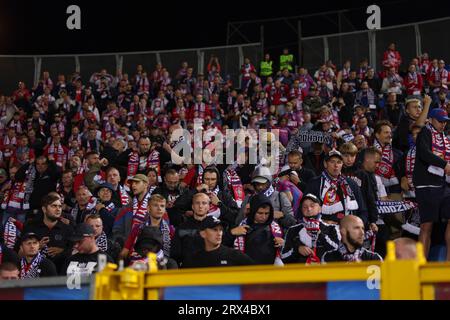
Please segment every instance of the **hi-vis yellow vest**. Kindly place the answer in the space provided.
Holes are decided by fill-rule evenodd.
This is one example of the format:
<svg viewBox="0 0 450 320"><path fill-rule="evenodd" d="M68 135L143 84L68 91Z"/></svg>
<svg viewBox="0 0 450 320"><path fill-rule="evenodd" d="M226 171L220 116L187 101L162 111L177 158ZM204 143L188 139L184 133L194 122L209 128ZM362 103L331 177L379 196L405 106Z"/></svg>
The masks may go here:
<svg viewBox="0 0 450 320"><path fill-rule="evenodd" d="M260 65L260 72L261 76L268 76L272 75L273 69L272 71L272 67L273 61L268 61L270 62L264 61L262 61Z"/></svg>
<svg viewBox="0 0 450 320"><path fill-rule="evenodd" d="M286 69L286 68L290 71L294 70L293 69L293 60L294 58L292 54L288 54L290 55L281 55L280 58L280 70Z"/></svg>

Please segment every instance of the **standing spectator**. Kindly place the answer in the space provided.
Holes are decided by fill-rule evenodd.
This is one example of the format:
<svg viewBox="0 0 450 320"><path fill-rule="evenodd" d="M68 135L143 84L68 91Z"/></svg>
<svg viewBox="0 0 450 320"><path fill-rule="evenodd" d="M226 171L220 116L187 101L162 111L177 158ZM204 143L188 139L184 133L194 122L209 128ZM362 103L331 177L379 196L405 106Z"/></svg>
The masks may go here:
<svg viewBox="0 0 450 320"><path fill-rule="evenodd" d="M450 119L445 111L441 109L433 109L430 113L431 121L419 134L417 138L417 146L416 159L414 168L413 181L416 191L416 199L419 206L420 222L420 229L419 240L423 243L425 256L428 256L431 240L433 224L441 219L450 220L450 209L449 205L450 195L450 189L448 184L450 173L450 142L443 132L447 123ZM447 244L447 260L450 260L450 228L447 224L445 240Z"/></svg>
<svg viewBox="0 0 450 320"><path fill-rule="evenodd" d="M391 43L388 47L387 51L384 52L382 64L387 69L394 68L396 73L397 73L399 68L402 63L402 58L400 54L396 49L396 47L395 43Z"/></svg>
<svg viewBox="0 0 450 320"><path fill-rule="evenodd" d="M406 89L406 94L409 96L420 96L421 93L423 89L423 80L422 76L417 70L415 65L411 64L409 67L407 76L404 80L404 85Z"/></svg>
<svg viewBox="0 0 450 320"><path fill-rule="evenodd" d="M249 58L245 58L244 60L244 64L241 66L241 70L240 71L242 76L241 83L241 89L244 90L247 88L248 84L248 83L251 79L250 75L252 72L256 72L256 68L254 66L251 62Z"/></svg>

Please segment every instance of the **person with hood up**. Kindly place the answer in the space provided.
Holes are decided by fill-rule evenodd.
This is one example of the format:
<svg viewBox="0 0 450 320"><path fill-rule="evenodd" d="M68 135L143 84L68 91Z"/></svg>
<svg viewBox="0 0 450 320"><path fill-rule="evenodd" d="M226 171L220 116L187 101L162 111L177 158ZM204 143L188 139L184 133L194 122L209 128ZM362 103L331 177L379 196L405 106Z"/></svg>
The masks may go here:
<svg viewBox="0 0 450 320"><path fill-rule="evenodd" d="M231 230L231 234L235 236L234 241L234 247L252 258L256 264L268 264L283 265L280 257L281 253L281 248L284 244L283 235L281 228L274 220L274 210L271 201L263 194L255 194L250 200L249 212L246 218L242 221L238 227Z"/></svg>

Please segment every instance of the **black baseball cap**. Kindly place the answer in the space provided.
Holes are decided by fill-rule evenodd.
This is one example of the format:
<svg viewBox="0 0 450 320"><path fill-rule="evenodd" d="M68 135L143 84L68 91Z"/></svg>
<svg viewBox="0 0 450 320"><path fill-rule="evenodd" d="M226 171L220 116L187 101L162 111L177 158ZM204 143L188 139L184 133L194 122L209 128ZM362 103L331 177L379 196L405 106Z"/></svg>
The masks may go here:
<svg viewBox="0 0 450 320"><path fill-rule="evenodd" d="M88 224L86 223L82 223L78 225L77 225L75 229L75 231L69 238L69 240L74 242L82 240L84 237L93 236L95 233L94 229Z"/></svg>
<svg viewBox="0 0 450 320"><path fill-rule="evenodd" d="M32 239L37 239L35 240L40 241L41 239L41 237L35 233L31 232L29 232L24 234L23 234L21 238L20 239L20 243L22 243L27 240Z"/></svg>
<svg viewBox="0 0 450 320"><path fill-rule="evenodd" d="M216 227L217 226L221 225L224 227L225 225L226 224L217 218L212 216L208 216L201 222L199 230L212 229Z"/></svg>
<svg viewBox="0 0 450 320"><path fill-rule="evenodd" d="M322 201L316 196L313 194L309 193L305 195L304 195L301 200L300 205L301 206L305 200L309 199L310 200L320 205L322 205Z"/></svg>

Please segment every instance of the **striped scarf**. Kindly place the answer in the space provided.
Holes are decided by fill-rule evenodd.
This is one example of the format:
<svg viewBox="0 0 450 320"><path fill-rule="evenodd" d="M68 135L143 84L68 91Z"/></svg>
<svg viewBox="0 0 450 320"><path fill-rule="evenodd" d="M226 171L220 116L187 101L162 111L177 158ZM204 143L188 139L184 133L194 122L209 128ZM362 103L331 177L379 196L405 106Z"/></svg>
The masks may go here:
<svg viewBox="0 0 450 320"><path fill-rule="evenodd" d="M162 233L163 245L163 249L162 247L165 256L168 257L170 256L171 242L171 232L169 222L164 219L162 219L160 225L160 229Z"/></svg>
<svg viewBox="0 0 450 320"><path fill-rule="evenodd" d="M40 270L39 268L40 264L44 258L44 257L39 251L38 253L32 260L30 264L28 264L25 257L22 258L20 263L21 267L20 276L21 279L27 279L38 278L39 276Z"/></svg>
<svg viewBox="0 0 450 320"><path fill-rule="evenodd" d="M158 151L156 150L151 151L147 157L146 155L145 163L146 161L144 170L146 170L150 168L154 168L157 170L158 176L158 180L160 180L161 179L160 174L161 174L160 167L160 155ZM129 179L136 175L140 169L140 158L141 158L138 152L132 152L129 159L128 166L127 175Z"/></svg>
<svg viewBox="0 0 450 320"><path fill-rule="evenodd" d="M341 175L336 179L331 178L325 170L322 174L322 179L321 198L323 201L322 214L327 215L333 215L337 214L338 219L343 218L344 215L348 215L352 211L358 209L358 205L355 198L354 194L349 185L345 177L346 176ZM339 187L342 191L342 195L344 199L341 199L338 194Z"/></svg>
<svg viewBox="0 0 450 320"><path fill-rule="evenodd" d="M123 206L127 206L129 202L129 197L127 192L123 186L121 185L119 185L120 199L122 207Z"/></svg>
<svg viewBox="0 0 450 320"><path fill-rule="evenodd" d="M427 128L430 130L432 138L432 153L444 160L448 162L450 162L450 142L448 138L446 137L444 133L439 133L431 124L427 124Z"/></svg>
<svg viewBox="0 0 450 320"><path fill-rule="evenodd" d="M147 192L143 198L140 202L136 196L133 199L133 210L132 227L139 225L143 225L147 219L148 213L148 205L151 194L150 192Z"/></svg>
<svg viewBox="0 0 450 320"><path fill-rule="evenodd" d="M396 179L395 173L393 169L394 157L393 149L391 144L387 144L383 148L376 138L373 145L382 152L382 156L381 161L378 165L375 173L383 178L383 184L386 186L390 186L398 184L398 179Z"/></svg>
<svg viewBox="0 0 450 320"><path fill-rule="evenodd" d="M239 176L233 168L234 167L230 167L224 171L224 181L228 182L227 183L227 186L231 189L233 193L234 199L238 206L240 208L243 202L245 195L241 180Z"/></svg>
<svg viewBox="0 0 450 320"><path fill-rule="evenodd" d="M308 218L304 216L300 223L305 227L301 229L305 231L299 231L299 237L303 244L311 244L310 248L313 249L313 253L307 259L306 264L311 264L320 263L320 259L317 255L317 245L320 232L320 219L317 217L312 217ZM308 241L305 241L304 237L308 237Z"/></svg>
<svg viewBox="0 0 450 320"><path fill-rule="evenodd" d="M283 238L283 234L281 229L279 225L274 221L272 221L270 225L269 225L271 233L274 238ZM237 236L234 242L234 247L235 249L240 251L245 254L245 244L246 240L245 236ZM281 248L277 248L276 253L276 257L274 263L277 263L277 260L279 260L281 256ZM244 225L248 225L247 220L247 218L240 223L240 226Z"/></svg>
<svg viewBox="0 0 450 320"><path fill-rule="evenodd" d="M219 207L215 205L211 202L210 205L208 213L208 216L212 216L218 218L219 218L221 214L220 208ZM213 193L217 196L219 191L219 187L217 185L215 189L210 192Z"/></svg>
<svg viewBox="0 0 450 320"><path fill-rule="evenodd" d="M54 158L57 165L61 167L63 166L63 162L65 159L65 153L63 148L61 144L58 144L57 148L53 143L51 143L48 149L48 155L54 155Z"/></svg>

